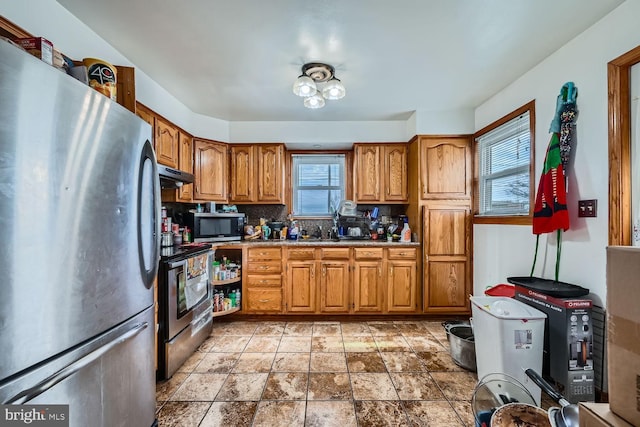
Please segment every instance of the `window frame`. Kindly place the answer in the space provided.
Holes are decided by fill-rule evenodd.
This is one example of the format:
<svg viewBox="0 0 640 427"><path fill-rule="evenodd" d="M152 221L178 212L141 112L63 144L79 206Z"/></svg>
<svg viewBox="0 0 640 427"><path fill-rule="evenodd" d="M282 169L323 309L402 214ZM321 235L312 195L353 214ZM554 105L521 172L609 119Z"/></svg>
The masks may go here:
<svg viewBox="0 0 640 427"><path fill-rule="evenodd" d="M473 224L479 224L527 225L532 225L535 196L535 118L535 100L533 100L476 132L473 136L474 170L474 179L473 183L474 199L474 207ZM525 113L529 112L530 148L529 179L530 194L529 195L529 211L527 215L479 215L480 193L480 160L479 149L477 139L482 136Z"/></svg>
<svg viewBox="0 0 640 427"><path fill-rule="evenodd" d="M353 154L352 150L288 150L286 158L286 171L288 179L286 185L286 204L288 212L293 212L293 193L294 189L293 176L293 155L344 155L344 189L345 193L344 198L348 200L352 198L352 180L353 182L352 165ZM331 215L319 215L307 216L294 213L293 218L304 220L326 220L331 218Z"/></svg>

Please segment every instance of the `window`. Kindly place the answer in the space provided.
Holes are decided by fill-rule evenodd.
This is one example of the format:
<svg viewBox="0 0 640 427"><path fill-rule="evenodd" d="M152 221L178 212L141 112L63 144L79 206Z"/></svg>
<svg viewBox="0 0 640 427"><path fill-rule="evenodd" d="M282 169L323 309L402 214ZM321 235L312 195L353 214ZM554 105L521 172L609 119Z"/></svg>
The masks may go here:
<svg viewBox="0 0 640 427"><path fill-rule="evenodd" d="M306 216L311 217L326 217L331 216L333 210L337 209L339 202L345 197L345 154L292 154L292 193L293 211L296 217Z"/></svg>
<svg viewBox="0 0 640 427"><path fill-rule="evenodd" d="M533 204L533 164L534 106L533 101L481 130L475 135L476 175L476 213L475 222L510 223L530 224ZM508 217L518 217L526 219L521 222L504 220ZM493 220L482 221L483 217L493 217Z"/></svg>

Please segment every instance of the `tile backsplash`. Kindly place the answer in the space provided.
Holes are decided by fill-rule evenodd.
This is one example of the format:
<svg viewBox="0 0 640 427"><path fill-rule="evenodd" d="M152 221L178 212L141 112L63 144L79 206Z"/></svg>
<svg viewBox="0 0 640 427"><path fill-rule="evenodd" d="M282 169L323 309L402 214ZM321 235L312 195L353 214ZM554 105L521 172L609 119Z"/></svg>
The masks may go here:
<svg viewBox="0 0 640 427"><path fill-rule="evenodd" d="M260 218L264 218L268 221L278 221L287 222L287 217L288 213L286 205L246 205L238 204L237 207L239 212L245 213L249 225L258 225ZM311 218L307 219L303 218L297 218L298 224L301 230L306 230L308 234L312 235L318 231L319 226L322 233L322 237L327 237L329 231L333 225L332 219ZM358 205L358 211L363 212L378 207L379 211L379 218L388 217L390 221L395 222L398 216L406 213L406 205ZM182 224L182 214L188 212L189 209L195 209L198 204L180 203L162 203L167 207L169 216L173 217L174 221ZM222 205L217 206L220 209Z"/></svg>

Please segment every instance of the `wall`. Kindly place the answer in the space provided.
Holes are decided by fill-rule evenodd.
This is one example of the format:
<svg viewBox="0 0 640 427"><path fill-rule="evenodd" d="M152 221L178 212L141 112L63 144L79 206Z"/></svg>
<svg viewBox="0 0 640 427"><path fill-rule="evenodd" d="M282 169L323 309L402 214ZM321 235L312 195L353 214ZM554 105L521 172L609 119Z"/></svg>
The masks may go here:
<svg viewBox="0 0 640 427"><path fill-rule="evenodd" d="M275 122L230 122L230 142L284 142L288 148L297 149L305 148L310 149L309 144L316 142L321 143L324 149L342 149L351 148L352 142L401 142L410 140L406 133L406 121L371 121L363 122L337 121Z"/></svg>
<svg viewBox="0 0 640 427"><path fill-rule="evenodd" d="M33 34L44 36L51 40L58 49L76 60L90 56L104 59L114 64L136 67L136 95L138 100L184 129L196 136L226 142L284 142L292 148L309 148L312 143L319 143L328 148L350 148L353 142L390 142L407 141L417 133L472 133L472 115L465 112L420 112L408 121L352 122L229 122L194 113L154 81L135 65L135 58L131 59L125 57L54 0L0 0L0 14Z"/></svg>
<svg viewBox="0 0 640 427"><path fill-rule="evenodd" d="M57 49L73 59L81 59L85 57L94 57L101 58L116 65L135 66L133 62L120 53L54 0L0 0L0 14L34 35L40 35L50 40ZM228 123L224 121L195 114L145 74L143 70L136 67L136 97L141 102L189 132L204 131L198 136L224 141L228 141Z"/></svg>
<svg viewBox="0 0 640 427"><path fill-rule="evenodd" d="M640 45L640 33L637 29L637 18L640 14L640 1L627 1L611 13L480 106L475 110L475 129L480 129L533 99L536 100L535 176L536 188L549 139L548 129L555 110L556 98L562 85L572 80L579 88L577 130L577 141L573 149L574 162L569 171L568 197L571 225L571 229L563 235L560 280L587 287L604 301L606 297L605 269L606 265L605 250L608 240L608 141L607 62ZM479 294L488 286L504 282L509 275L528 275L532 264L535 242L530 226L474 225L474 293ZM537 269L533 275L550 279L554 277L556 246L555 235L541 235ZM578 199L598 199L598 218L577 218L577 203Z"/></svg>
<svg viewBox="0 0 640 427"><path fill-rule="evenodd" d="M632 161L632 219L634 230L632 241L633 246L640 246L640 64L636 64L631 69L631 140L632 147L631 151Z"/></svg>

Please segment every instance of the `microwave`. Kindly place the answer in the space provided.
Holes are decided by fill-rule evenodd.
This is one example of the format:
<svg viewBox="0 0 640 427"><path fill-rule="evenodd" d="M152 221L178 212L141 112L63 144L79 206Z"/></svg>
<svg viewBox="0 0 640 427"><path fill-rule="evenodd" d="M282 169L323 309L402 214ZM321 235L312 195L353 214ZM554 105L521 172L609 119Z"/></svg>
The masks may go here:
<svg viewBox="0 0 640 427"><path fill-rule="evenodd" d="M246 218L244 213L219 213L215 212L211 213L202 213L190 212L185 215L185 225L190 228L194 242L218 242L242 240L244 235L244 229Z"/></svg>

